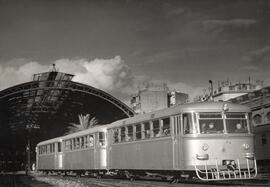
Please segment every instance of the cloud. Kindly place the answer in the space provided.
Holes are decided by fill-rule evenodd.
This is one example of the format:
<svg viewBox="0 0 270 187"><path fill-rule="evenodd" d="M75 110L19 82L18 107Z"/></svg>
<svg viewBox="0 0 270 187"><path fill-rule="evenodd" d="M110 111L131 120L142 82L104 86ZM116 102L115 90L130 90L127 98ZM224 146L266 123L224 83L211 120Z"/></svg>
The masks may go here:
<svg viewBox="0 0 270 187"><path fill-rule="evenodd" d="M31 81L32 77L34 73L40 72L47 69L47 67L40 64L36 62L29 62L27 63L16 67L14 66L0 66L0 89L4 89L14 85L26 82Z"/></svg>
<svg viewBox="0 0 270 187"><path fill-rule="evenodd" d="M224 20L220 20L215 19L211 20L204 20L202 23L205 29L208 30L212 30L221 29L227 27L239 28L248 27L256 23L257 21L253 19L238 19Z"/></svg>
<svg viewBox="0 0 270 187"><path fill-rule="evenodd" d="M266 46L263 48L252 51L247 55L242 58L243 61L249 63L253 64L257 63L255 64L261 63L269 54L270 56L270 46Z"/></svg>
<svg viewBox="0 0 270 187"><path fill-rule="evenodd" d="M108 92L129 104L131 96L137 93L139 88L146 83L155 84L162 83L166 83L171 90L175 90L189 94L191 102L195 96L203 94L202 93L203 88L192 86L182 82L174 82L166 80L154 80L153 78L146 75L134 75L129 67L120 56L116 56L109 59L103 59L97 58L93 60L81 59L83 58L75 59L60 59L50 63L51 64L56 64L57 71L68 73L75 75L73 81L86 84ZM50 70L51 66L41 64L37 62L24 60L25 64L18 63L11 65L0 65L0 90L22 83L31 81L34 73L46 72Z"/></svg>
<svg viewBox="0 0 270 187"><path fill-rule="evenodd" d="M257 66L251 65L247 65L239 68L241 70L255 72L259 72L261 69Z"/></svg>
<svg viewBox="0 0 270 187"><path fill-rule="evenodd" d="M130 69L121 58L120 56L116 56L111 59L95 59L91 61L84 59L73 60L67 59L62 59L55 62L56 66L60 68L62 71L77 75L72 80L93 86L97 88L109 91L126 87L128 87L131 83L132 85L133 77Z"/></svg>
<svg viewBox="0 0 270 187"><path fill-rule="evenodd" d="M120 56L115 56L114 58L108 59L96 59L92 60L82 59L60 59L50 64L56 63L56 68L60 71L76 75L72 80L74 81L86 84L106 91L117 92L130 92L134 87L134 78L130 69L126 64L121 58ZM32 75L36 73L44 72L49 70L48 66L43 65L37 62L28 62L22 65L16 66L0 66L0 90L11 86L30 81L32 80Z"/></svg>
<svg viewBox="0 0 270 187"><path fill-rule="evenodd" d="M168 10L168 15L171 16L176 16L181 15L187 11L183 8L179 7L180 8L172 9L169 11Z"/></svg>

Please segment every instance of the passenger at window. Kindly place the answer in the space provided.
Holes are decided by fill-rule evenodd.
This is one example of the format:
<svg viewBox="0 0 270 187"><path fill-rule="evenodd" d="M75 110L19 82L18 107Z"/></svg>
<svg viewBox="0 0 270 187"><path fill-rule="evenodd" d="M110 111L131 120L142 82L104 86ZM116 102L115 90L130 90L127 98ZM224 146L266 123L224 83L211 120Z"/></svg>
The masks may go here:
<svg viewBox="0 0 270 187"><path fill-rule="evenodd" d="M235 132L237 133L241 133L245 132L245 130L240 123L238 123L236 124L236 128Z"/></svg>
<svg viewBox="0 0 270 187"><path fill-rule="evenodd" d="M145 138L146 136L146 138L150 138L150 130L146 130Z"/></svg>
<svg viewBox="0 0 270 187"><path fill-rule="evenodd" d="M131 141L131 138L128 134L126 137L126 141Z"/></svg>
<svg viewBox="0 0 270 187"><path fill-rule="evenodd" d="M208 125L208 133L212 133L216 132L215 125L213 122L210 122Z"/></svg>
<svg viewBox="0 0 270 187"><path fill-rule="evenodd" d="M169 129L165 129L164 132L165 137L166 136L169 135L170 131L169 133Z"/></svg>
<svg viewBox="0 0 270 187"><path fill-rule="evenodd" d="M206 123L203 123L201 126L201 133L204 134L205 134L207 130L206 127Z"/></svg>
<svg viewBox="0 0 270 187"><path fill-rule="evenodd" d="M159 137L163 136L163 133L161 129L156 135L155 137Z"/></svg>

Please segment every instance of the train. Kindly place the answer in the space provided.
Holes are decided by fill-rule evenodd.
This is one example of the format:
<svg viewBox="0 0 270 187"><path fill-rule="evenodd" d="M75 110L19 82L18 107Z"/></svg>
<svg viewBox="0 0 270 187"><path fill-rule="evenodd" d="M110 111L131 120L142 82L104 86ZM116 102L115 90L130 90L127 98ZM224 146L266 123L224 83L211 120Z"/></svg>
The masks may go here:
<svg viewBox="0 0 270 187"><path fill-rule="evenodd" d="M242 105L225 102L202 102L198 103L190 103L148 113L116 121L110 124L95 127L71 134L40 142L36 147L36 166L37 170L46 173L53 172L66 175L72 173L79 175L89 174L99 177L107 174L124 176L131 179L143 176L153 176L168 180L185 180L190 179L206 181L233 180L242 180L255 178L257 174L257 169L256 158L254 152L254 136L252 133L250 123L250 109Z"/></svg>

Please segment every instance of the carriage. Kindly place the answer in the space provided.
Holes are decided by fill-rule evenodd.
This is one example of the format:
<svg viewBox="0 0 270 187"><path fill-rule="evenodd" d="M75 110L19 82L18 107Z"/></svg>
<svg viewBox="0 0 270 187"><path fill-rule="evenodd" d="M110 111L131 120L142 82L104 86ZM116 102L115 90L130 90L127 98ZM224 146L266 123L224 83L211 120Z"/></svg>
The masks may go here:
<svg viewBox="0 0 270 187"><path fill-rule="evenodd" d="M204 102L202 103L191 103L128 118L105 125L96 127L72 134L41 142L37 146L37 167L38 171L63 173L72 172L79 174L93 174L96 176L101 176L106 174L123 175L131 179L142 176L157 176L163 179L192 179L196 178L204 181L221 180L252 179L256 177L257 173L257 167L254 152L254 139L249 122L249 108L242 105L234 104L226 102Z"/></svg>

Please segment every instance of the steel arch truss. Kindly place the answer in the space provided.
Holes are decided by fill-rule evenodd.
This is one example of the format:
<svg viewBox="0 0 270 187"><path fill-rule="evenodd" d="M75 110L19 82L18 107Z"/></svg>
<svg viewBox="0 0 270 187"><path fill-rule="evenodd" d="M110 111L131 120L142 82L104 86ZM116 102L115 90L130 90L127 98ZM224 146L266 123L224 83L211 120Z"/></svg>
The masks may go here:
<svg viewBox="0 0 270 187"><path fill-rule="evenodd" d="M79 94L83 94L90 95L100 98L110 103L123 112L126 117L130 117L134 115L134 111L125 104L116 98L105 92L96 88L83 84L67 80L47 80L43 81L33 81L18 85L4 90L0 92L1 115L8 114L8 124L11 129L15 129L18 128L18 125L23 128L39 128L39 124L37 123L38 117L43 113L50 114L56 113L62 103L68 99L70 94L75 92ZM84 103L77 103L82 105Z"/></svg>

